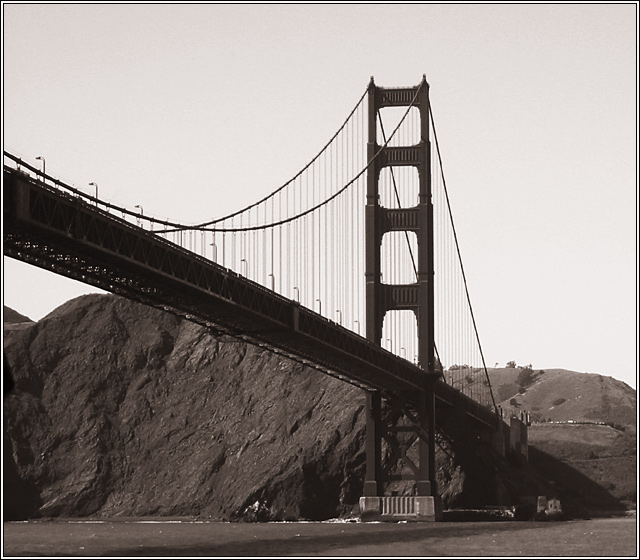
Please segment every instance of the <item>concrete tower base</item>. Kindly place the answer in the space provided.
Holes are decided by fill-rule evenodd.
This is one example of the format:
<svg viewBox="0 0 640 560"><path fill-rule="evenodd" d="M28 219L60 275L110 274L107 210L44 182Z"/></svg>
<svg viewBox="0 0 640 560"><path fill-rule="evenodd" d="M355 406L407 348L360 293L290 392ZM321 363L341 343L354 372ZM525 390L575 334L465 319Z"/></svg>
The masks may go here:
<svg viewBox="0 0 640 560"><path fill-rule="evenodd" d="M385 496L383 497L361 497L359 502L361 521L365 522L372 521L400 521L404 520L408 521L431 522L439 520L441 516L437 504L437 499L433 496Z"/></svg>

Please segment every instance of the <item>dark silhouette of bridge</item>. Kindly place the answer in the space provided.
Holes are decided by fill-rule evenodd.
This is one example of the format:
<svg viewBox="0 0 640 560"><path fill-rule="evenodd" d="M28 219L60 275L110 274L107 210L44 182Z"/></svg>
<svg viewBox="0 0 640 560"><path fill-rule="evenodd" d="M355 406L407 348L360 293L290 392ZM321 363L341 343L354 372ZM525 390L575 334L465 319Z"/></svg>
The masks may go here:
<svg viewBox="0 0 640 560"><path fill-rule="evenodd" d="M416 87L395 89L379 88L372 81L345 123L320 153L293 179L262 200L226 217L191 226L154 218L101 200L66 184L5 150L4 180L4 255L182 316L221 334L229 335L282 354L363 389L367 398L367 471L361 507L364 519L389 515L433 519L437 517L437 485L435 479L435 426L453 416L490 440L504 453L505 425L493 399L470 304L438 150L432 150L431 136L435 136L426 79ZM412 497L385 497L385 486L393 480L413 483ZM384 108L400 108L392 133L386 137ZM456 270L457 277L443 273L442 292L435 289L440 270ZM393 466L383 460L383 446L388 446ZM367 337L359 336L360 326L366 322ZM454 303L437 305L448 296ZM465 317L451 311L464 309ZM448 234L448 246L440 241ZM395 413L386 415L384 405Z"/></svg>

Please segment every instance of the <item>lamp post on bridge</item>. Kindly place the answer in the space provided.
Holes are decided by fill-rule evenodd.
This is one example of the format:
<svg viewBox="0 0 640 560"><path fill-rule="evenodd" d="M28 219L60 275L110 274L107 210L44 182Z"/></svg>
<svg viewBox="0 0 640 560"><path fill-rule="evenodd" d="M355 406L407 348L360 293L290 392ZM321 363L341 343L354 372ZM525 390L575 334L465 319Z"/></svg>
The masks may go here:
<svg viewBox="0 0 640 560"><path fill-rule="evenodd" d="M96 200L95 203L97 207L98 201L98 187L97 183L93 182L89 183L90 186L94 186L95 188L95 196Z"/></svg>
<svg viewBox="0 0 640 560"><path fill-rule="evenodd" d="M34 159L42 161L42 179L44 183L46 179L46 177L45 179L46 171L46 163L45 158L41 156L38 156Z"/></svg>
<svg viewBox="0 0 640 560"><path fill-rule="evenodd" d="M135 205L135 208L138 208L140 211L140 216L144 215L143 214L143 207L140 205ZM140 226L141 226L141 221L140 217L137 217L137 225Z"/></svg>

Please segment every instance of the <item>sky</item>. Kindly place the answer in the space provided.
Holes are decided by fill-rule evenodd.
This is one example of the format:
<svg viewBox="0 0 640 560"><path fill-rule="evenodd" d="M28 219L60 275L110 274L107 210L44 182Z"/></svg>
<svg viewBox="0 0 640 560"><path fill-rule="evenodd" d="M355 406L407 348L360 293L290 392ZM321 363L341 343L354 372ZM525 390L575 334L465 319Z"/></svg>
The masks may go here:
<svg viewBox="0 0 640 560"><path fill-rule="evenodd" d="M194 224L233 211L273 191L303 167L333 135L364 92L371 77L382 87L415 86L426 76L458 238L487 366L512 361L538 369L563 368L615 377L635 388L638 371L637 323L638 3L384 4L74 4L4 2L3 7L3 148L38 166L37 156L45 157L47 173L92 193L91 181L98 184L101 198L132 209L142 205L145 214ZM95 289L4 256L2 303L37 321L67 300Z"/></svg>

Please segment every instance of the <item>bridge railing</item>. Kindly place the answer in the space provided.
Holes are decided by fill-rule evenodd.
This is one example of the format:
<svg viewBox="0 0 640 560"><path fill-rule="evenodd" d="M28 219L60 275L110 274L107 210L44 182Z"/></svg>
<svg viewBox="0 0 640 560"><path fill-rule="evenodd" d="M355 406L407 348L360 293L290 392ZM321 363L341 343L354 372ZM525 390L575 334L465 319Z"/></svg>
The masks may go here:
<svg viewBox="0 0 640 560"><path fill-rule="evenodd" d="M234 336L244 336L267 342L283 349L287 348L289 338L294 337L313 361L336 371L345 370L345 375L365 387L419 391L424 385L424 371L311 310L155 234L138 227L25 174L5 168L5 254L45 267L113 292L145 300L156 306L183 310L182 314L192 319L199 318ZM333 365L326 349L342 354L340 360L353 363L355 374L343 366ZM245 316L238 313L239 308L246 310ZM205 303L197 303L198 293ZM308 338L309 342L302 344L302 338ZM185 286L196 291L184 291Z"/></svg>
<svg viewBox="0 0 640 560"><path fill-rule="evenodd" d="M147 229L143 228L140 214L136 211L123 208L101 200L47 174L17 157L5 152L5 167L10 168L24 177L37 183L40 188L72 201L82 200L93 213L109 219L111 224L118 223L138 237L153 239L153 243L159 246L170 247L173 254L180 254L194 262L206 267L213 266L225 271L227 278L244 276L238 272L218 266L213 260L191 249L184 241L183 232L176 232L171 235L153 230L153 225ZM369 343L356 332L341 325L341 321L325 317L312 308L298 305L299 308L304 309L302 325L308 317L311 330L317 332L333 333L321 327L325 324L340 327L341 337L348 341L359 340L368 347ZM465 379L471 375L478 378L475 383L458 383L459 379L451 380L445 369L443 377L447 383L471 397L481 401L485 407L491 404L481 398L480 383L477 367L460 378ZM262 283L244 277L245 284L261 292L270 293L275 298L287 302L292 302L291 298L278 296ZM381 355L394 355L393 362L407 358L397 351L393 353L384 351ZM414 364L411 365L423 376L423 371ZM364 328L364 319L357 329Z"/></svg>

